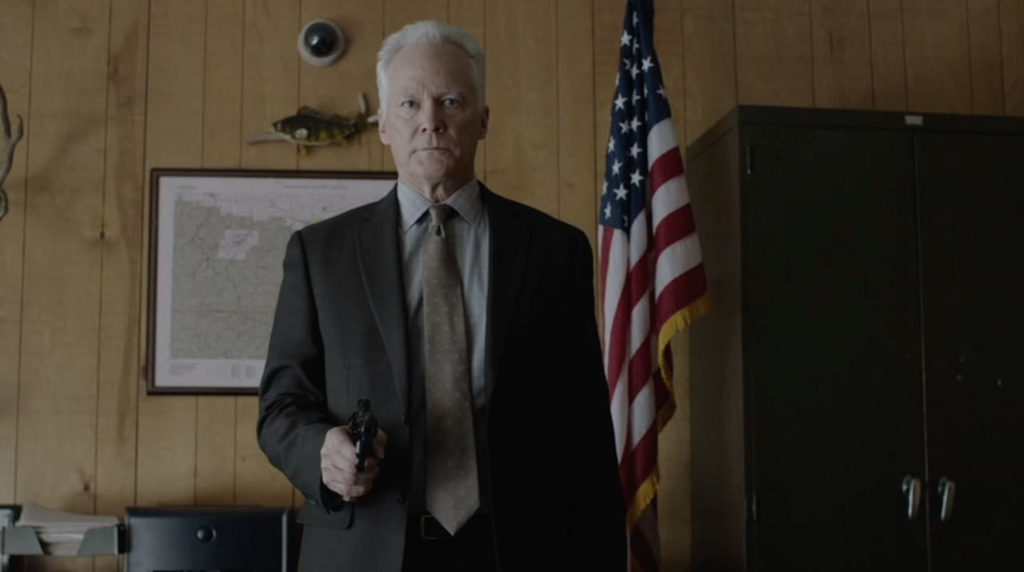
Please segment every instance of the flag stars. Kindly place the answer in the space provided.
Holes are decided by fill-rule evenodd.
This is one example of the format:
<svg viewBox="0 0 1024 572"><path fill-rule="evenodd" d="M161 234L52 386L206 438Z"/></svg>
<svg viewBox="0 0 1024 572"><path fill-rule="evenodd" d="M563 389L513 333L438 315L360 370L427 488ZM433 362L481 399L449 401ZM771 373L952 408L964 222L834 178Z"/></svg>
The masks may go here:
<svg viewBox="0 0 1024 572"><path fill-rule="evenodd" d="M644 179L643 175L637 170L632 173L630 177L631 177L631 184L639 187Z"/></svg>
<svg viewBox="0 0 1024 572"><path fill-rule="evenodd" d="M644 17L645 29L640 28L640 18L631 2L632 9L626 19L626 27L621 31L619 65L612 103L610 129L605 166L606 180L600 191L599 218L602 225L626 231L633 222L635 203L643 203L643 195L631 194L645 191L652 182L648 180L646 137L652 120L656 121L667 112L667 95L661 80L657 57L648 34L651 21ZM655 99L655 90L665 99Z"/></svg>

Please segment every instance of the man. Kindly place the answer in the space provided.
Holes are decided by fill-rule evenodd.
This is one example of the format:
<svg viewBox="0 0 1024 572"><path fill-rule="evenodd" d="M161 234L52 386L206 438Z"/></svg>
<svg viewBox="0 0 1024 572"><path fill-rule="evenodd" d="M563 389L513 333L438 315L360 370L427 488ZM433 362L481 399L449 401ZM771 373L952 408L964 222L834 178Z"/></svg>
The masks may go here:
<svg viewBox="0 0 1024 572"><path fill-rule="evenodd" d="M496 195L475 180L474 153L488 126L482 49L465 30L436 22L418 22L387 38L378 57L379 135L392 152L400 181L384 199L298 231L290 241L260 396L259 440L267 456L307 498L298 519L304 526L299 568L310 571L523 570L532 567L565 570L624 570L626 562L624 510L594 314L591 249L583 233L540 212ZM381 430L375 442L375 456L361 473L346 421L361 399L369 399Z"/></svg>

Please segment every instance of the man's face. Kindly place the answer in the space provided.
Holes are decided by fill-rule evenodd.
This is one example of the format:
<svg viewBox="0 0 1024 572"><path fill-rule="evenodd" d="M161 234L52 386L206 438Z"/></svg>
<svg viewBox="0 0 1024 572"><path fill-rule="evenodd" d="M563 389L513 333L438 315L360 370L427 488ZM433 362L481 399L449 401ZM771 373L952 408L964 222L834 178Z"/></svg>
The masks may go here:
<svg viewBox="0 0 1024 572"><path fill-rule="evenodd" d="M382 143L390 146L400 179L421 191L442 186L450 193L472 180L474 173L474 160L477 142L486 135L488 110L480 104L471 72L469 56L459 48L446 43L429 43L406 46L394 56L387 73L387 92L379 128Z"/></svg>

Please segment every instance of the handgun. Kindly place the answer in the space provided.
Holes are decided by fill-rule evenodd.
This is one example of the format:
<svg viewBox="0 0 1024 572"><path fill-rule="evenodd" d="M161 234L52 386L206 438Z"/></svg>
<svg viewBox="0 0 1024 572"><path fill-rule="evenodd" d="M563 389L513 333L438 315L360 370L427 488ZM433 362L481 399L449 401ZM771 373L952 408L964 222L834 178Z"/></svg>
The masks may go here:
<svg viewBox="0 0 1024 572"><path fill-rule="evenodd" d="M364 472L366 459L375 457L373 443L378 431L378 422L370 410L370 399L359 399L357 403L357 410L352 413L348 422L349 433L356 449L357 459L357 472Z"/></svg>

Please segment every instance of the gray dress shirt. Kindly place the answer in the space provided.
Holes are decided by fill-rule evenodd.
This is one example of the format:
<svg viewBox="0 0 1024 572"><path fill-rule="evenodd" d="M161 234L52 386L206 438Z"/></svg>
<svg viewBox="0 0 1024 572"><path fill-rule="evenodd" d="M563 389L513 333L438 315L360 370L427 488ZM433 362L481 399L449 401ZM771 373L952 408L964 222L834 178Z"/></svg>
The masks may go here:
<svg viewBox="0 0 1024 572"><path fill-rule="evenodd" d="M480 411L486 404L485 355L488 289L489 251L490 234L487 213L482 202L479 183L475 179L444 201L458 213L448 223L449 236L453 242L462 282L470 348L472 387L475 407ZM399 181L397 191L400 213L400 241L402 248L402 266L406 300L410 351L410 374L421 380L424 370L422 309L423 301L422 268L423 246L430 224L429 208L433 203L419 192Z"/></svg>

